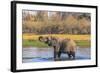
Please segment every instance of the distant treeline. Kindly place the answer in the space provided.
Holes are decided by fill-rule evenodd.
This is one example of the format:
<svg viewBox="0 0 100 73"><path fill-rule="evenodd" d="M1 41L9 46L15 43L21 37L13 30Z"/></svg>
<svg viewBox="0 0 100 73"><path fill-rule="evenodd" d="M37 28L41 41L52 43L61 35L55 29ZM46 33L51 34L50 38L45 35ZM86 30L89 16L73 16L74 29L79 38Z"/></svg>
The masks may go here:
<svg viewBox="0 0 100 73"><path fill-rule="evenodd" d="M84 13L68 12L58 12L42 11L31 11L23 10L22 14L23 16L22 15L23 20L22 18L23 24L23 33L27 33L42 34L90 34L91 30L91 17L90 13Z"/></svg>

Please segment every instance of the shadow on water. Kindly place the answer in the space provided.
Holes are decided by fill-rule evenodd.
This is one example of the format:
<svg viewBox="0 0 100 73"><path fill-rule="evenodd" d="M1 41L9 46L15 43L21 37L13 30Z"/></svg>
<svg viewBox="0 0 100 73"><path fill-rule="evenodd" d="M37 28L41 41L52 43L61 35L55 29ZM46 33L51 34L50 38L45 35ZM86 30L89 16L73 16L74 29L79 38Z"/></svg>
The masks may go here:
<svg viewBox="0 0 100 73"><path fill-rule="evenodd" d="M50 61L54 61L53 56L54 56L53 49L51 48L40 48L30 47L28 48L23 48L22 59L23 63L36 62L45 62L48 61L46 62ZM90 55L91 57L90 52L90 48L77 48L76 55L76 59L74 60L83 60L90 59ZM59 60L64 61L69 60L68 57L68 55L63 53L61 55L61 59Z"/></svg>

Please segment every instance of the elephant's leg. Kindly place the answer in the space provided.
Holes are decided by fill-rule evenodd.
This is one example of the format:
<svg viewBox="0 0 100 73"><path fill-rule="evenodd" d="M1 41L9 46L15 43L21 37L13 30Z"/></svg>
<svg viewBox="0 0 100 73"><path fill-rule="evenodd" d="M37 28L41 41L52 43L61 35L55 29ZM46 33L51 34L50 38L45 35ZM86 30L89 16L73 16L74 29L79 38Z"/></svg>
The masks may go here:
<svg viewBox="0 0 100 73"><path fill-rule="evenodd" d="M55 50L54 53L54 59L56 59L57 52Z"/></svg>
<svg viewBox="0 0 100 73"><path fill-rule="evenodd" d="M62 51L63 51L63 48L61 46L58 53L58 59L60 59Z"/></svg>
<svg viewBox="0 0 100 73"><path fill-rule="evenodd" d="M58 53L58 57L60 60L61 55L61 51L59 51Z"/></svg>
<svg viewBox="0 0 100 73"><path fill-rule="evenodd" d="M56 47L54 45L54 59L56 62L57 57L57 53L58 54L56 50Z"/></svg>
<svg viewBox="0 0 100 73"><path fill-rule="evenodd" d="M71 52L71 53L73 57L74 60L75 58L75 52Z"/></svg>
<svg viewBox="0 0 100 73"><path fill-rule="evenodd" d="M71 53L69 52L67 52L69 60L70 58L71 60Z"/></svg>

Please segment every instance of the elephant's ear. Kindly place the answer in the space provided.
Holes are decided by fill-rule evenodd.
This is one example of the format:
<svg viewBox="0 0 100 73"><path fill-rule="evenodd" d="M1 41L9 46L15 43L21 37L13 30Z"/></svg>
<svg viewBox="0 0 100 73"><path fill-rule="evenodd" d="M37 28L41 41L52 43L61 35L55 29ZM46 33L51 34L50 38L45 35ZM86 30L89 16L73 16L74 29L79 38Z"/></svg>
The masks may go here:
<svg viewBox="0 0 100 73"><path fill-rule="evenodd" d="M53 39L51 38L53 37L49 36L45 38L49 41Z"/></svg>
<svg viewBox="0 0 100 73"><path fill-rule="evenodd" d="M53 40L56 40L56 38L52 36L49 37Z"/></svg>
<svg viewBox="0 0 100 73"><path fill-rule="evenodd" d="M68 41L72 40L70 38L66 38L67 42Z"/></svg>

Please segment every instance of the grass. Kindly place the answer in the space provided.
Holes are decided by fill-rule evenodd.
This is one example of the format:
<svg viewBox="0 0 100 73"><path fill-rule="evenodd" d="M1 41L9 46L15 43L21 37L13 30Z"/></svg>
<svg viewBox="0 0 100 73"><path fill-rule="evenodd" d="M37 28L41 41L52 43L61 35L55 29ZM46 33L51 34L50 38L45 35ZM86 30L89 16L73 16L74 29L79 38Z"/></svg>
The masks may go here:
<svg viewBox="0 0 100 73"><path fill-rule="evenodd" d="M91 46L91 42L89 41L84 40L86 41L82 40L78 41L80 40L76 41L77 46L82 47L90 47Z"/></svg>
<svg viewBox="0 0 100 73"><path fill-rule="evenodd" d="M24 40L23 43L23 47L37 47L41 48L46 47L50 47L48 45L42 42L35 40ZM79 40L81 41L77 40L79 41L75 41L77 45L77 46L82 47L90 47L90 42L89 41L85 41Z"/></svg>
<svg viewBox="0 0 100 73"><path fill-rule="evenodd" d="M32 40L23 40L23 47L37 47L41 48L44 47L48 47L48 45L42 42L35 40L30 41Z"/></svg>
<svg viewBox="0 0 100 73"><path fill-rule="evenodd" d="M46 47L50 47L48 45L44 43L37 40L39 36L52 36L65 38L69 38L75 40L75 41L77 45L77 46L82 47L90 47L91 46L90 41L90 35L76 35L62 34L58 34L46 35L42 35L28 34L23 34L23 47L40 47L38 48Z"/></svg>

